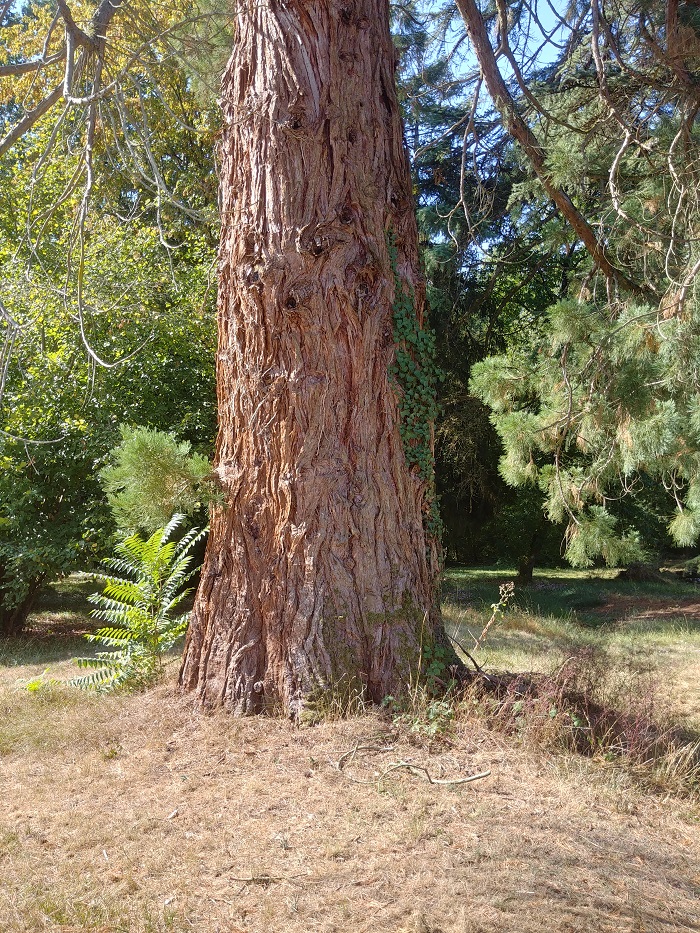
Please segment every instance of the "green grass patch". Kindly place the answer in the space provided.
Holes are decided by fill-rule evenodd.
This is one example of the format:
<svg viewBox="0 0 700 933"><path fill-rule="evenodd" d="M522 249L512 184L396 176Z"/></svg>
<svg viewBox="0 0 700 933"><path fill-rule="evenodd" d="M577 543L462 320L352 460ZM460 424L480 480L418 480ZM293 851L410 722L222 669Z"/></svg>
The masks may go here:
<svg viewBox="0 0 700 933"><path fill-rule="evenodd" d="M678 581L641 583L617 579L615 570L594 571L556 570L536 570L532 587L516 587L515 595L503 616L497 619L480 651L487 663L512 662L517 670L535 657L552 662L569 649L590 644L612 648L619 653L683 652L686 647L700 647L700 619L693 613L684 616L684 606L696 599L700 606L700 593L695 585ZM515 571L492 568L451 568L445 572L443 586L443 610L448 632L464 642L464 647L470 650L491 614L491 606L499 600L499 585L514 579Z"/></svg>
<svg viewBox="0 0 700 933"><path fill-rule="evenodd" d="M97 627L97 623L90 617L91 606L87 598L99 588L92 574L73 574L48 586L42 591L22 636L11 639L0 639L0 668L57 664L84 652L85 646L84 635Z"/></svg>
<svg viewBox="0 0 700 933"><path fill-rule="evenodd" d="M88 601L88 596L94 592L98 587L95 577L88 573L75 573L51 584L44 589L38 599L34 616L40 616L54 612L80 615L89 612L91 607Z"/></svg>
<svg viewBox="0 0 700 933"><path fill-rule="evenodd" d="M670 600L700 598L700 590L696 584L679 580L671 575L662 582L637 582L618 578L618 570L579 571L568 568L535 570L532 586L516 586L515 598L512 605L524 611L541 616L553 616L557 618L569 618L574 616L578 624L597 627L609 621L600 610L614 597L624 597L630 599L657 599ZM498 600L499 584L516 579L516 570L504 568L473 568L456 567L445 570L443 581L443 598L449 603L480 609L487 609Z"/></svg>
<svg viewBox="0 0 700 933"><path fill-rule="evenodd" d="M478 650L475 645L499 598L499 585L514 578L515 572L494 568L454 568L446 571L443 589L443 613L447 631L485 670L553 673L573 655L588 647L604 653L612 664L636 675L644 674L657 679L663 692L670 694L682 720L694 728L700 727L700 691L697 674L700 668L700 595L695 585L679 581L639 583L616 578L616 571L539 570L531 587L519 587L504 614L498 616Z"/></svg>

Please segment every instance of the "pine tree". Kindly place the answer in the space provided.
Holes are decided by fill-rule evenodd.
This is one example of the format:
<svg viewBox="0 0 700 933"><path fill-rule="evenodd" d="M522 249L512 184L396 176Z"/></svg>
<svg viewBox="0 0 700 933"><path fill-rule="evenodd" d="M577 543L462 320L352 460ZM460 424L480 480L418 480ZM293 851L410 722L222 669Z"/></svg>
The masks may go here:
<svg viewBox="0 0 700 933"><path fill-rule="evenodd" d="M554 199L590 254L590 272L571 287L571 298L551 307L543 333L525 346L479 365L472 384L475 392L492 407L494 423L506 447L500 470L510 484L535 483L546 493L549 516L568 521L568 558L586 566L599 554L615 564L639 552L639 535L619 522L613 502L654 480L669 493L677 511L668 528L677 544L689 545L697 539L700 450L696 414L700 401L697 358L700 311L697 295L699 134L696 93L691 77L700 62L700 37L677 5L597 2L562 23L566 51L545 69L523 68L525 22L498 3L495 18L506 56L519 81L510 89L498 75L492 47L484 40L483 22L471 0L459 1L508 130L520 143L538 183L529 186L530 203L543 205L541 192Z"/></svg>

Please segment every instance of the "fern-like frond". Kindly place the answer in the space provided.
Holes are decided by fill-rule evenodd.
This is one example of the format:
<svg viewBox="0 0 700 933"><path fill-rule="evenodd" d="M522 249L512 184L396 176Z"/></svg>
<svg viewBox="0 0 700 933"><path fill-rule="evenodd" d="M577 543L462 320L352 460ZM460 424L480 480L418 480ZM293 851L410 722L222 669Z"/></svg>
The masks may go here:
<svg viewBox="0 0 700 933"><path fill-rule="evenodd" d="M71 683L86 689L109 690L121 687L146 687L160 677L163 671L163 653L169 650L186 631L188 620L187 612L173 617L173 612L190 592L184 585L196 572L197 568L192 568L192 550L206 532L193 529L178 542L170 541L171 536L182 524L183 516L175 515L166 527L155 532L146 541L135 533L115 546L116 556L105 561L105 566L113 573L96 575L103 585L103 592L91 596L90 601L96 608L91 611L91 616L107 624L86 636L88 641L100 644L112 650L95 653L93 657L75 659L79 667L90 669L90 674L74 679Z"/></svg>
<svg viewBox="0 0 700 933"><path fill-rule="evenodd" d="M152 618L149 614L137 609L127 607L126 609L119 611L112 609L95 609L90 612L91 616L99 621L104 622L113 627L124 628L135 633L152 623Z"/></svg>
<svg viewBox="0 0 700 933"><path fill-rule="evenodd" d="M136 638L132 630L109 627L105 627L100 629L93 633L86 634L85 639L93 643L100 643L111 647L123 649L128 647Z"/></svg>
<svg viewBox="0 0 700 933"><path fill-rule="evenodd" d="M128 581L123 588L111 583L108 584L101 593L94 593L88 597L88 601L94 606L105 607L109 605L123 609L134 609L145 602L143 590L137 587L133 592L127 590L126 587L136 586Z"/></svg>
<svg viewBox="0 0 700 933"><path fill-rule="evenodd" d="M112 685L114 681L114 674L108 669L103 668L91 674L74 678L68 681L69 685L84 689L94 689L98 690L103 689Z"/></svg>
<svg viewBox="0 0 700 933"><path fill-rule="evenodd" d="M135 605L144 599L143 588L136 583L128 580L118 579L119 580L110 579L105 582L103 593L107 596L119 601L129 603Z"/></svg>

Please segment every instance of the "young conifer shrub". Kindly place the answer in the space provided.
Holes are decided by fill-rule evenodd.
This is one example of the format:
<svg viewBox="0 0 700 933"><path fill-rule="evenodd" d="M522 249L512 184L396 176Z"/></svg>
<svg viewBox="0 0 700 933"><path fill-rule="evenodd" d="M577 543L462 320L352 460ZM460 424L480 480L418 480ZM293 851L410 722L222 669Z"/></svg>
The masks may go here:
<svg viewBox="0 0 700 933"><path fill-rule="evenodd" d="M96 577L104 583L103 592L94 594L88 599L96 606L91 615L107 624L85 638L106 648L91 657L76 658L76 664L90 672L71 681L71 685L86 689L106 691L122 688L134 690L143 689L159 681L164 674L164 656L185 632L189 613L176 611L192 589L185 586L199 568L192 566L194 548L206 532L193 529L178 541L170 540L184 522L184 515L176 514L166 526L157 530L146 540L134 533L115 546L116 556L106 560L105 564L114 574L101 574Z"/></svg>
<svg viewBox="0 0 700 933"><path fill-rule="evenodd" d="M121 426L121 442L111 452L111 463L100 471L100 480L119 529L125 532L140 530L150 533L162 528L174 513L192 515L204 506L213 496L210 480L212 468L206 457L193 451L188 441L179 441L173 434L149 428Z"/></svg>

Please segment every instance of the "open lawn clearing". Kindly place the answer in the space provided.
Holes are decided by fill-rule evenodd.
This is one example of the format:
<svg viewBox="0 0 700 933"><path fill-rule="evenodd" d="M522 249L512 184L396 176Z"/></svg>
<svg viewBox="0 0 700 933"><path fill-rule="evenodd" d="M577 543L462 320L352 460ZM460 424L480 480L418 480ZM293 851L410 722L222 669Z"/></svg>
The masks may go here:
<svg viewBox="0 0 700 933"><path fill-rule="evenodd" d="M664 617L684 617L691 621L700 621L700 587L696 582L685 581L670 573L661 575L660 581L640 582L619 577L619 570L605 569L588 571L559 569L535 569L532 586L516 585L516 595L511 605L534 615L564 619L574 618L583 625L592 627L622 618L644 616L655 609ZM450 567L444 574L443 595L449 602L464 607L487 609L498 597L498 588L501 583L515 580L515 571L504 568L476 568Z"/></svg>
<svg viewBox="0 0 700 933"><path fill-rule="evenodd" d="M168 684L142 695L101 697L51 685L32 693L24 685L49 667L46 680L74 675L69 656L85 649L71 632L90 625L83 617L44 605L27 640L0 650L0 871L0 929L5 933L48 931L251 933L418 933L645 931L700 930L700 813L690 801L645 794L610 764L525 747L467 717L453 720L441 741L430 741L428 723L391 720L375 714L298 730L282 720L197 714L174 690L175 659ZM510 638L536 642L541 660L564 648L567 639L605 637L620 655L643 644L643 658L663 658L663 671L671 672L698 641L695 628L646 620L582 627L573 615L549 618L515 609L506 626L495 629L494 660L515 657ZM433 785L406 769L390 770L401 761L424 767L433 778L453 781L490 769L490 776L469 784ZM481 630L489 609L457 606ZM681 683L668 679L677 698Z"/></svg>
<svg viewBox="0 0 700 933"><path fill-rule="evenodd" d="M586 761L575 765L524 751L471 722L456 724L448 745L429 750L375 715L298 730L280 720L197 715L166 686L141 696L98 698L53 689L37 695L22 693L4 677L0 695L4 723L0 772L4 793L0 802L1 871L0 910L3 931L261 931L511 931L643 931L700 929L700 835L696 812L688 804L648 797L611 784ZM391 772L377 788L376 777L401 759L424 765L434 777L455 778L489 769L492 776L472 784L435 787L404 771ZM335 763L358 744L381 750L359 752L341 774Z"/></svg>
<svg viewBox="0 0 700 933"><path fill-rule="evenodd" d="M606 652L614 663L634 674L649 674L662 700L690 727L700 730L700 599L696 585L672 581L665 583L635 583L614 578L615 571L536 570L533 587L517 588L515 597L503 615L498 618L478 652L478 663L489 669L519 671L553 671L573 652L590 645ZM446 573L443 608L448 632L470 651L491 613L490 605L498 600L499 584L514 578L504 570L454 569Z"/></svg>

